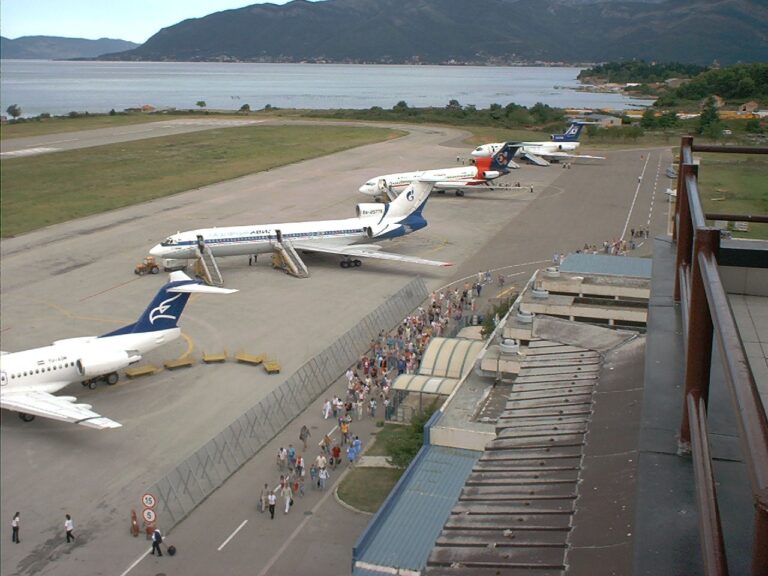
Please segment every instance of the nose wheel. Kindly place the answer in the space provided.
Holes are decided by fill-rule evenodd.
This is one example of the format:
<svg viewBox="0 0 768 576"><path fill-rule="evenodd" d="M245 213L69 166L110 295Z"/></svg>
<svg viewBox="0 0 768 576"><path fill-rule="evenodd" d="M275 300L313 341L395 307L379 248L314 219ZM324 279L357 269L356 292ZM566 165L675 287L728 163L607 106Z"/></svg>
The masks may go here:
<svg viewBox="0 0 768 576"><path fill-rule="evenodd" d="M343 268L358 267L360 267L362 264L361 260L357 259L345 259L340 262L340 266Z"/></svg>

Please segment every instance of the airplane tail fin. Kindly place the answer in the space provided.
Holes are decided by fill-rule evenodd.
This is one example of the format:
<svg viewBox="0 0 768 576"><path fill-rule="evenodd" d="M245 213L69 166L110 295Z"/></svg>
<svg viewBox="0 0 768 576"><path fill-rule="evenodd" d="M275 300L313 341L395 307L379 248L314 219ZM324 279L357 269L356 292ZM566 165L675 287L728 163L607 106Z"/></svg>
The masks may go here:
<svg viewBox="0 0 768 576"><path fill-rule="evenodd" d="M572 142L578 141L582 130L584 125L582 122L572 122L563 134L552 134L551 137L552 141L568 142Z"/></svg>
<svg viewBox="0 0 768 576"><path fill-rule="evenodd" d="M191 293L232 293L238 290L220 288L203 284L199 280L194 280L181 271L175 271L170 274L170 280L157 293L154 298L136 322L104 335L102 337L125 334L151 332L175 328Z"/></svg>
<svg viewBox="0 0 768 576"><path fill-rule="evenodd" d="M435 184L439 180L435 179L419 179L413 181L396 199L389 203L381 219L390 219L403 218L413 214L420 214Z"/></svg>
<svg viewBox="0 0 768 576"><path fill-rule="evenodd" d="M492 171L498 171L504 174L509 172L508 164L513 158L521 146L521 143L511 142L506 142L498 152L491 158L490 169Z"/></svg>

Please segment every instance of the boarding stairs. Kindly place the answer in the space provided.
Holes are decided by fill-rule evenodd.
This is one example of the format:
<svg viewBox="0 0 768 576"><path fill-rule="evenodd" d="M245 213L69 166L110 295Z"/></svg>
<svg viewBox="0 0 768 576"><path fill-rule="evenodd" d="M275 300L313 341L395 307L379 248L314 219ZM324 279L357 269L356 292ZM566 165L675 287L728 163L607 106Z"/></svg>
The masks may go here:
<svg viewBox="0 0 768 576"><path fill-rule="evenodd" d="M279 240L272 243L275 250L273 261L277 267L281 268L291 275L300 278L305 278L309 277L309 272L307 267L290 241L283 240Z"/></svg>
<svg viewBox="0 0 768 576"><path fill-rule="evenodd" d="M195 271L197 276L204 280L207 284L215 286L223 286L224 282L219 268L211 250L206 247L204 241L200 241L196 249Z"/></svg>
<svg viewBox="0 0 768 576"><path fill-rule="evenodd" d="M550 162L541 157L529 152L526 152L521 156L533 164L544 167L549 166Z"/></svg>

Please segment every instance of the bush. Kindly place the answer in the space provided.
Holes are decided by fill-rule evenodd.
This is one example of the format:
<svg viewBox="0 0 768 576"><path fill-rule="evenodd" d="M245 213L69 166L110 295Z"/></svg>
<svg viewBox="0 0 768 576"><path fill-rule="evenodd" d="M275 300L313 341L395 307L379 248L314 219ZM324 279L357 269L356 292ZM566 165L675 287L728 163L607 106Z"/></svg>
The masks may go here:
<svg viewBox="0 0 768 576"><path fill-rule="evenodd" d="M427 408L425 412L414 416L406 432L388 437L385 445L389 460L392 465L402 468L406 468L418 452L423 444L424 427L425 425L437 408L437 400Z"/></svg>

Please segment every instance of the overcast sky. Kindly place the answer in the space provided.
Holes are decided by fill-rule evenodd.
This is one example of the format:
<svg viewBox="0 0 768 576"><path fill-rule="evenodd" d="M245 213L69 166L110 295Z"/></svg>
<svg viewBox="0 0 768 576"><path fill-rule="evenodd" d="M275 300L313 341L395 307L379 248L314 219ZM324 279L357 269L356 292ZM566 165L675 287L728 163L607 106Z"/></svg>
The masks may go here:
<svg viewBox="0 0 768 576"><path fill-rule="evenodd" d="M0 35L13 39L23 36L40 35L93 39L104 37L142 43L162 28L173 25L185 19L205 16L214 12L267 2L255 0L30 0L0 0ZM272 0L272 4L285 4L289 0Z"/></svg>

